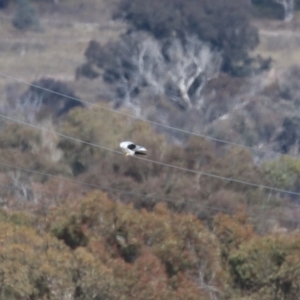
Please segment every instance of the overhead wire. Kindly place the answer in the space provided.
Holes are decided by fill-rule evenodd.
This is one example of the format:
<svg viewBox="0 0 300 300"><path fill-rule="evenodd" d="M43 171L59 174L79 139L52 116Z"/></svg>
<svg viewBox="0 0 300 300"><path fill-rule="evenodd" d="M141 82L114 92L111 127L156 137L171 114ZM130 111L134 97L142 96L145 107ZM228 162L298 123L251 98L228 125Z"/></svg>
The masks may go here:
<svg viewBox="0 0 300 300"><path fill-rule="evenodd" d="M196 136L214 141L223 143L234 146L243 148L254 151L260 151L266 153L271 153L282 156L287 156L294 157L290 155L286 155L267 150L261 149L256 149L252 147L212 137L207 135L199 134L178 128L156 122L152 121L123 112L106 107L90 102L81 100L81 99L67 95L39 86L35 84L29 83L20 79L0 72L0 76L2 76L42 90L68 98L85 104L97 107L104 110L122 115L138 120L149 123L156 126L160 126L168 129L177 131L183 133ZM158 163L163 166L175 168L180 170L193 173L216 178L221 180L225 180L251 186L258 188L262 188L293 195L300 195L300 193L295 192L291 191L258 184L226 177L214 174L192 170L164 163L158 162L144 158L138 157L136 158L153 163ZM87 142L71 137L55 132L51 132L65 138L67 138L93 146L107 150L117 153L121 152L88 142ZM32 124L23 124L25 125L32 126ZM3 115L0 117L4 117Z"/></svg>
<svg viewBox="0 0 300 300"><path fill-rule="evenodd" d="M42 90L58 95L62 96L69 99L82 103L86 105L90 105L107 111L128 117L134 119L151 124L156 126L163 127L167 129L194 136L195 136L221 143L246 149L253 151L259 151L265 153L270 153L274 154L278 156L283 156L295 158L297 157L291 155L279 153L271 150L259 149L233 142L228 141L210 136L193 132L175 127L146 119L146 118L135 116L131 114L100 105L92 102L87 101L58 92L52 90L47 88L45 88L35 84L27 82L18 78L0 72L0 76L31 86L36 88Z"/></svg>
<svg viewBox="0 0 300 300"><path fill-rule="evenodd" d="M43 90L80 102L85 104L94 106L110 112L119 114L157 126L163 127L167 129L172 130L186 134L191 135L226 144L254 151L260 151L266 153L272 153L281 156L288 156L293 157L295 156L278 153L274 151L259 149L236 143L216 138L206 135L192 132L178 128L152 121L126 113L105 107L91 102L80 100L79 98L73 97L44 88L34 84L32 84L5 74L0 72L0 76L2 76L25 84ZM147 198L155 199L172 203L177 202L172 199L157 197L140 194L133 192L92 184L64 177L36 171L7 164L0 161L0 165L23 171L59 179L87 186L92 188L96 188ZM212 174L202 172L188 169L159 162L139 157L135 157L138 159L178 169L182 171L190 172L216 178L223 180L226 180L249 185L254 187L267 189L279 192L296 195L300 195L300 194L292 191L284 190L266 186L254 184L249 182L243 181ZM40 130L46 131L71 140L82 143L116 153L121 154L122 152L109 148L75 138L53 131L20 121L1 115L2 118L28 126L34 127ZM200 207L212 210L229 213L233 213L235 211L199 204L189 203L189 205L196 207ZM176 201L182 204L187 204L183 201ZM6 187L0 184L0 187L4 188ZM287 220L282 218L277 218L281 220ZM256 215L259 216L266 216L264 215ZM295 222L297 221L293 220L291 221Z"/></svg>
<svg viewBox="0 0 300 300"><path fill-rule="evenodd" d="M254 151L260 151L266 153L271 153L282 156L289 156L295 158L295 156L278 153L274 151L259 149L236 143L216 138L206 135L192 132L153 121L148 120L144 118L139 117L120 111L109 108L90 102L81 100L81 99L67 95L33 84L3 73L0 73L0 76L2 76L45 91L55 94L83 103L87 105L91 105L110 112L115 113L129 117L138 120L149 123L156 126L160 126L168 129L195 136L230 145L247 149ZM164 163L151 160L145 158L137 157L135 158L154 163L159 164L163 166L174 168L179 170L193 173L216 178L221 180L225 180L260 188L272 190L278 192L286 193L294 195L300 195L300 193L295 192L263 185L256 184L249 182L221 176L217 175L189 169ZM121 154L122 152L109 148L75 138L53 131L30 124L23 122L1 115L2 118L25 125L37 128L37 129L49 132L65 138L109 151ZM58 177L53 175L49 174L42 174L47 176ZM27 170L25 171L31 172L35 172L37 171ZM79 182L75 180L71 180L71 181L79 183ZM109 188L100 187L108 190ZM86 183L82 183L81 184L89 185ZM64 179L61 176L60 179Z"/></svg>
<svg viewBox="0 0 300 300"><path fill-rule="evenodd" d="M62 176L55 175L38 171L20 167L6 163L0 161L0 165L11 168L26 172L58 179L71 182L82 185L92 188L96 188L113 192L116 192L140 197L152 199L174 203L174 201L168 198L162 197L150 196L152 195L138 193L130 191L119 189L109 187L90 183ZM203 205L199 204L197 204L197 206L207 208L214 210L226 212L229 213L234 211L231 210L221 209ZM183 201L180 201L180 204L187 204Z"/></svg>
<svg viewBox="0 0 300 300"><path fill-rule="evenodd" d="M82 185L92 188L95 188L108 191L131 195L148 199L152 199L167 202L171 204L187 205L191 207L199 208L203 208L220 212L227 213L236 213L237 211L230 209L225 209L203 204L197 203L192 203L189 198L185 201L181 200L181 201L168 198L164 197L159 197L146 194L143 194L125 190L114 188L104 186L90 183L70 178L65 177L42 172L13 165L6 163L0 161L0 165L6 167L30 173L49 177ZM300 221L278 217L277 219L284 221L289 221L298 224ZM258 214L254 215L250 214L248 215L253 218L256 217L265 217L267 214ZM4 187L2 184L0 187Z"/></svg>
<svg viewBox="0 0 300 300"><path fill-rule="evenodd" d="M288 190L282 189L277 188L261 184L258 184L250 182L227 177L209 173L190 169L182 167L161 162L141 157L135 156L135 158L144 161L160 165L178 170L195 174L206 176L213 178L219 179L251 186L256 188L265 189L277 192L300 196L300 193ZM30 127L38 129L38 130L48 132L64 138L85 144L105 150L115 153L119 154L123 154L123 152L93 143L84 141L70 136L53 131L43 127L41 127L31 124L18 120L0 114L1 118L21 124Z"/></svg>

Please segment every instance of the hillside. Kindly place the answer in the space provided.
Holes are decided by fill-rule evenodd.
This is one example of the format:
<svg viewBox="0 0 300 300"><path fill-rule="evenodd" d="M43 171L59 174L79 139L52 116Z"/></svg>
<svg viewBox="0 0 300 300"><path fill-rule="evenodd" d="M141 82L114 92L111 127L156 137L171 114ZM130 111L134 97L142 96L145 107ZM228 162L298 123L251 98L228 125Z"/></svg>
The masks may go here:
<svg viewBox="0 0 300 300"><path fill-rule="evenodd" d="M0 236L0 299L171 299L254 300L297 299L299 292L299 217L300 181L299 141L300 67L299 46L300 14L297 0L291 20L287 19L281 6L270 1L222 0L173 1L157 0L147 4L141 0L52 0L3 0L0 4L0 94ZM120 152L119 142L129 139L146 147L149 154L145 157L126 157Z"/></svg>

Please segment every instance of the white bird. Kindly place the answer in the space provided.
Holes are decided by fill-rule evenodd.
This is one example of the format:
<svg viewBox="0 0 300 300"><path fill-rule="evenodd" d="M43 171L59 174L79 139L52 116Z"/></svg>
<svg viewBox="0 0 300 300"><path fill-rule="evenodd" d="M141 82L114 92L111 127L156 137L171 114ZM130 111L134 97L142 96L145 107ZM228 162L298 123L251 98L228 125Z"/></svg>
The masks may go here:
<svg viewBox="0 0 300 300"><path fill-rule="evenodd" d="M121 149L126 153L126 156L142 155L146 155L147 149L142 146L137 145L130 141L123 141L125 142L121 142L120 145Z"/></svg>

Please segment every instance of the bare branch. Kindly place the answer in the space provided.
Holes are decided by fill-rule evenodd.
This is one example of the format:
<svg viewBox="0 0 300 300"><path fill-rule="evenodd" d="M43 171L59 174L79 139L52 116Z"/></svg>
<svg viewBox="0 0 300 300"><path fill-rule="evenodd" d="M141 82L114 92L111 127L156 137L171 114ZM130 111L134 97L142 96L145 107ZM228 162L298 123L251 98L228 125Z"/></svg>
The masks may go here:
<svg viewBox="0 0 300 300"><path fill-rule="evenodd" d="M26 177L22 176L22 173L19 171L13 171L15 172L10 172L8 173L10 178L12 182L12 186L13 186L12 190L17 198L21 201L23 200L30 201L35 201L35 196L32 190L30 180Z"/></svg>
<svg viewBox="0 0 300 300"><path fill-rule="evenodd" d="M182 99L184 101L188 108L197 107L197 103L201 101L200 94L206 83L213 78L218 75L221 64L221 55L212 51L207 44L201 42L195 36L191 37L186 37L185 43L183 43L178 40L174 40L170 45L168 53L170 60L168 67L168 75L177 88Z"/></svg>
<svg viewBox="0 0 300 300"><path fill-rule="evenodd" d="M181 107L187 109L201 107L201 92L206 83L213 78L218 75L221 64L221 57L219 53L212 51L208 45L202 42L195 36L188 36L183 40L176 38L161 41L157 40L145 33L136 32L123 38L116 46L116 55L113 66L107 66L107 69L112 70L116 76L112 81L115 86L118 98L122 98L122 103L130 107L139 106L135 101L140 99L140 92L149 97L164 95Z"/></svg>

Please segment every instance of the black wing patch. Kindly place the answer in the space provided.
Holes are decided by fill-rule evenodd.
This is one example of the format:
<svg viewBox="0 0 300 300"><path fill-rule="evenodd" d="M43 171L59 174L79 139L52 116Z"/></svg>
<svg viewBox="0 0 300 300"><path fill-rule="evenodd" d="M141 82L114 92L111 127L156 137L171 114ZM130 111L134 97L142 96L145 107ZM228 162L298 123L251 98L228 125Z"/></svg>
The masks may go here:
<svg viewBox="0 0 300 300"><path fill-rule="evenodd" d="M131 144L127 146L128 149L133 150L137 147L136 146L135 144Z"/></svg>

